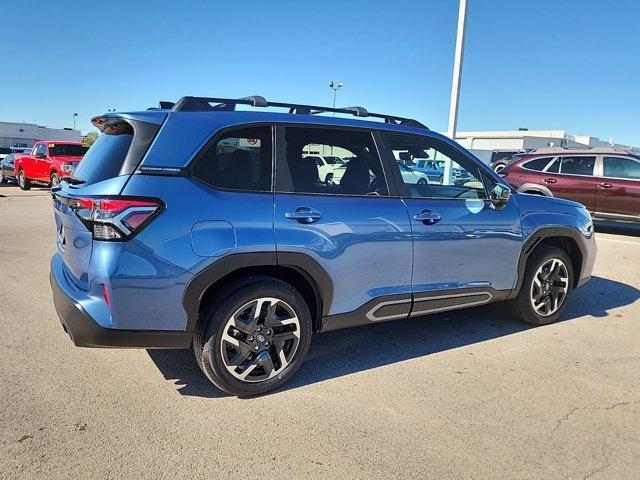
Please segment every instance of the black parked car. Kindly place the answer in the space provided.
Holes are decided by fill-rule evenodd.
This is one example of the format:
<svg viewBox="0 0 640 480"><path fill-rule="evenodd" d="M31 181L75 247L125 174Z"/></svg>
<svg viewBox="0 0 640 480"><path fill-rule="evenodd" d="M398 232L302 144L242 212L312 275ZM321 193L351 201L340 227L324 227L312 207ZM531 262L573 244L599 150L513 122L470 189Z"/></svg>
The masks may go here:
<svg viewBox="0 0 640 480"><path fill-rule="evenodd" d="M0 160L0 183L6 183L10 181L14 182L16 181L14 169L14 159L15 153L9 153L4 159Z"/></svg>

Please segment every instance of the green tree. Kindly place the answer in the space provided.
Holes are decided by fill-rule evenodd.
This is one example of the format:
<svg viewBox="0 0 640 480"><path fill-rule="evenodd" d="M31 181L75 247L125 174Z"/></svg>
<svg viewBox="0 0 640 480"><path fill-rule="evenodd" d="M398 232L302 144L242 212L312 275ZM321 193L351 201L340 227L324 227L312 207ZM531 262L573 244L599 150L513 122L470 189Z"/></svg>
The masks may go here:
<svg viewBox="0 0 640 480"><path fill-rule="evenodd" d="M86 135L82 136L82 142L83 146L90 147L97 139L99 135L97 132L90 131Z"/></svg>

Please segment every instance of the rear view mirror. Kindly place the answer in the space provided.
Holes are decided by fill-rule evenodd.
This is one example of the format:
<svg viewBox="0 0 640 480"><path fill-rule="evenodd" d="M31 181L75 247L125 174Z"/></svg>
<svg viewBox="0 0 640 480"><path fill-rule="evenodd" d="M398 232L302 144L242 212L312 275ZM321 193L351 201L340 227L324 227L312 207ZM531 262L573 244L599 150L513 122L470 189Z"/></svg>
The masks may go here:
<svg viewBox="0 0 640 480"><path fill-rule="evenodd" d="M492 188L490 192L490 199L492 208L498 209L506 205L511 195L511 189L503 184L498 183L494 183Z"/></svg>

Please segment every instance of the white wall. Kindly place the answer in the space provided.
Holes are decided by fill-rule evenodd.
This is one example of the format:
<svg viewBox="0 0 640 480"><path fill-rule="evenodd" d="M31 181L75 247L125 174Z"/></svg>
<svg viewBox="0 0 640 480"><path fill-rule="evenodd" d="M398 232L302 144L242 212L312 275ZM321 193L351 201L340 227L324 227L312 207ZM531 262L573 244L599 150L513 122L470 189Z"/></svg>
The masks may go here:
<svg viewBox="0 0 640 480"><path fill-rule="evenodd" d="M15 144L27 144L28 147L32 146L35 141L40 140L65 141L81 141L81 132L77 130L69 130L54 128L50 128L34 124L10 122L0 122L0 146L4 146L9 147Z"/></svg>

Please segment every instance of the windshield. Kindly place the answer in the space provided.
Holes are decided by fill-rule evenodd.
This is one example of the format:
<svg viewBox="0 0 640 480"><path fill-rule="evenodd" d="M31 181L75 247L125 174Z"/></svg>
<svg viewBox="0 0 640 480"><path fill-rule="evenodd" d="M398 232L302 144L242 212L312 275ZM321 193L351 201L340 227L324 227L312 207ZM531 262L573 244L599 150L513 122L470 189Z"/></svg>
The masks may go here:
<svg viewBox="0 0 640 480"><path fill-rule="evenodd" d="M78 144L49 144L49 156L83 156L87 152L88 148Z"/></svg>

